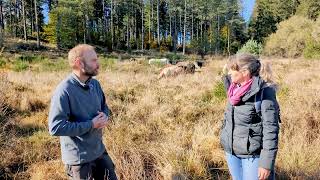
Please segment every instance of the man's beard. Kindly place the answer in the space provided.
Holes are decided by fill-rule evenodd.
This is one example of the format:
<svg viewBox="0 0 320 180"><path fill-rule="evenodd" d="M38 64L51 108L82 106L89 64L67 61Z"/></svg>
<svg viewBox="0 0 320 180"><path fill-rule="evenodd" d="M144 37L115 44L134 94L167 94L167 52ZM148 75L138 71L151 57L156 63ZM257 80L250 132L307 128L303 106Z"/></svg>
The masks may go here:
<svg viewBox="0 0 320 180"><path fill-rule="evenodd" d="M84 61L84 66L83 71L84 75L88 76L89 77L95 76L99 73L97 72L99 71L91 69Z"/></svg>

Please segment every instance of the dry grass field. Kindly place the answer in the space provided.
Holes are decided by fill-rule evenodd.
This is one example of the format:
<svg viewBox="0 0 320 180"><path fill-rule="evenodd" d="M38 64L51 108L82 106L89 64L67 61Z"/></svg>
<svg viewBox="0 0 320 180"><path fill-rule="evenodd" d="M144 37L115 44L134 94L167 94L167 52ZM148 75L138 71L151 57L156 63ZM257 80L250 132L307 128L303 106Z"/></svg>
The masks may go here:
<svg viewBox="0 0 320 180"><path fill-rule="evenodd" d="M150 66L144 61L131 62L127 61L118 62L113 59L101 58L101 65L100 74L96 77L100 81L107 98L107 102L112 112L112 121L104 130L104 141L110 155L115 163L118 177L123 180L148 179L156 180L161 179L229 179L224 154L219 142L219 134L223 113L226 103L226 99L219 76L225 60L209 58L206 66L194 74L182 75L172 78L157 80L161 68L157 66ZM18 58L12 60L8 54L2 61L0 75L0 179L66 180L63 164L60 159L60 150L58 138L49 135L47 125L48 108L51 95L57 84L70 72L62 57L56 60L41 60L20 61L25 64L15 64ZM281 106L281 113L282 121L276 172L278 179L320 179L320 60L286 59L269 59L272 63L276 80L280 87L277 95Z"/></svg>

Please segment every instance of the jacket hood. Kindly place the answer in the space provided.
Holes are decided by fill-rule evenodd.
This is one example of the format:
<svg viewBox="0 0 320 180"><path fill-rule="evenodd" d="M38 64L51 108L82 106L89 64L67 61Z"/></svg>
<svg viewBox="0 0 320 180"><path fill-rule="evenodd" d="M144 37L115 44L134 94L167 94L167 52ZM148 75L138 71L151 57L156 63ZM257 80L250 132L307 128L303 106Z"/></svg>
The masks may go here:
<svg viewBox="0 0 320 180"><path fill-rule="evenodd" d="M264 80L259 76L254 76L252 78L253 80L250 90L242 97L242 101L246 101L256 94L263 88L267 86Z"/></svg>

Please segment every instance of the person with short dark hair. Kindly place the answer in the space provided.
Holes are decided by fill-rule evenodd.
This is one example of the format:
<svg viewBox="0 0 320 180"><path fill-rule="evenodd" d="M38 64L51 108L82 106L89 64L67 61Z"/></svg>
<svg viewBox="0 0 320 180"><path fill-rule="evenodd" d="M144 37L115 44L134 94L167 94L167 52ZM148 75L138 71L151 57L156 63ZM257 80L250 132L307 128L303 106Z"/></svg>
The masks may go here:
<svg viewBox="0 0 320 180"><path fill-rule="evenodd" d="M117 180L114 164L108 154L102 140L102 130L108 123L109 110L106 104L106 99L99 82L91 77L98 75L99 64L97 55L93 47L84 43L75 47L69 51L68 56L69 63L72 69L72 73L58 85L52 97L49 113L49 134L60 137L62 160L65 165L67 173L70 179L75 180L91 179L100 180L108 179L113 180Z"/></svg>

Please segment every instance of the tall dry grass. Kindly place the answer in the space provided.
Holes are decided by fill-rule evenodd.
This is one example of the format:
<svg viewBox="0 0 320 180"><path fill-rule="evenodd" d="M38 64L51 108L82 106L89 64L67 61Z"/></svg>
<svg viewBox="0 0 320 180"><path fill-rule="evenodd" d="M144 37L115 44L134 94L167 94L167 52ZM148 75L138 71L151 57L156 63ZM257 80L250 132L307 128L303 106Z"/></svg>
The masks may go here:
<svg viewBox="0 0 320 180"><path fill-rule="evenodd" d="M107 97L107 102L112 111L112 120L104 132L104 141L110 154L116 165L117 173L120 179L229 179L223 152L219 143L219 133L226 102L218 76L225 61L219 60L213 60L206 67L192 75L184 75L172 78L156 80L160 69L156 67L150 67L144 63L138 62L123 62L104 67L97 78L101 83ZM4 88L0 88L0 99L2 95L6 106L12 109L9 114L1 123L7 128L1 129L0 133L2 138L0 156L0 174L4 177L10 179L65 179L63 166L60 160L60 152L58 139L47 134L47 122L48 104L53 90L56 86L68 73L64 71L58 72L33 72L29 71L17 72L8 71L5 79L1 79L1 83L10 84ZM280 86L278 97L281 107L282 118L279 151L277 162L277 175L279 179L320 179L319 169L320 163L320 156L319 152L320 142L319 132L320 118L319 73L320 61L313 61L282 59L271 59L275 74Z"/></svg>

